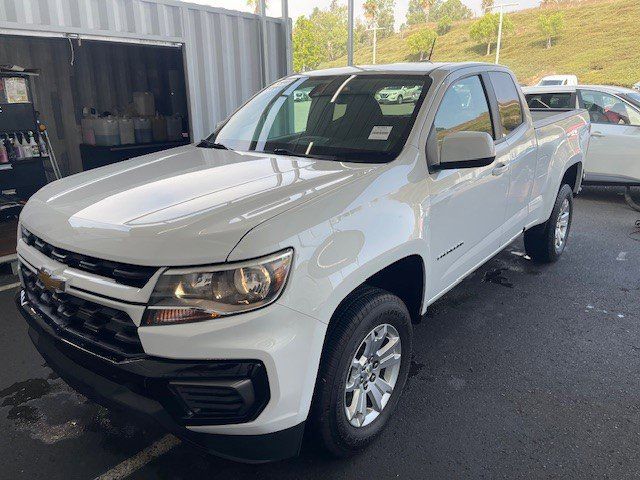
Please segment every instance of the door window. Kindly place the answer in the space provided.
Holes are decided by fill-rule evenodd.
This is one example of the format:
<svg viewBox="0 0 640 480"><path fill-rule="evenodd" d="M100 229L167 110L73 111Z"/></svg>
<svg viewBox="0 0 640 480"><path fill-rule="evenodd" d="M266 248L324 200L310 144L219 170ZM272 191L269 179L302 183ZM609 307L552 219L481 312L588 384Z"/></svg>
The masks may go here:
<svg viewBox="0 0 640 480"><path fill-rule="evenodd" d="M481 80L477 75L458 80L448 88L438 109L434 122L434 129L437 141L438 150L443 139L451 133L463 131L485 132L495 138L487 99Z"/></svg>
<svg viewBox="0 0 640 480"><path fill-rule="evenodd" d="M518 92L512 78L508 73L502 72L490 72L489 75L497 98L499 114L503 132L503 137L507 136L520 125L523 123L523 115Z"/></svg>
<svg viewBox="0 0 640 480"><path fill-rule="evenodd" d="M640 126L640 113L635 109L616 96L597 91L583 90L581 93L581 97L584 108L589 112L590 118L592 123L603 124L626 125L631 125Z"/></svg>

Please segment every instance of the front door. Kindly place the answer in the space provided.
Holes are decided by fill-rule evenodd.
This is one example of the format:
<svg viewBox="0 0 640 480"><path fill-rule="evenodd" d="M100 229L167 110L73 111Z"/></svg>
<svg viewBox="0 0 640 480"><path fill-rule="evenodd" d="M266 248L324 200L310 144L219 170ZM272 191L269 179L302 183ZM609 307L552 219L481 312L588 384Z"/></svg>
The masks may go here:
<svg viewBox="0 0 640 480"><path fill-rule="evenodd" d="M592 124L590 144L587 152L585 170L587 182L616 183L640 183L640 126L640 113L637 109L616 96L593 90L580 90L580 106L588 110Z"/></svg>
<svg viewBox="0 0 640 480"><path fill-rule="evenodd" d="M522 105L523 101L510 74L503 71L495 71L488 74L492 85L498 108L498 118L500 134L503 140L507 142L511 155L508 161L509 169L509 186L505 208L505 219L503 243L507 243L522 232L529 220L529 210L538 156L535 132L532 126L525 120Z"/></svg>
<svg viewBox="0 0 640 480"><path fill-rule="evenodd" d="M469 271L481 263L501 246L506 199L509 183L508 165L509 159L509 147L505 141L496 145L497 155L495 161L490 165L482 167L436 171L429 174L430 204L427 213L427 234L429 239L431 265L434 281L427 286L429 299L434 298L454 284ZM442 139L451 133L461 131L475 131L486 132L496 138L485 87L479 74L456 79L449 85L438 108L428 140L428 157L438 156Z"/></svg>

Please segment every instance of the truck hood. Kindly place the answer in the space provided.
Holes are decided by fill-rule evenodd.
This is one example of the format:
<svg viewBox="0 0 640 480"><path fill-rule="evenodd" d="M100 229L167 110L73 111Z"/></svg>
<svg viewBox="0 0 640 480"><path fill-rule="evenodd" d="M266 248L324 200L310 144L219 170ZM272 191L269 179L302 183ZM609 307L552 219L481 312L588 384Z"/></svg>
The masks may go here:
<svg viewBox="0 0 640 480"><path fill-rule="evenodd" d="M233 248L248 231L272 217L365 175L375 169L376 165L351 163L209 149L188 146L146 156L75 175L47 185L29 200L20 217L21 224L31 232L57 247L99 258L146 266L180 266L224 262Z"/></svg>

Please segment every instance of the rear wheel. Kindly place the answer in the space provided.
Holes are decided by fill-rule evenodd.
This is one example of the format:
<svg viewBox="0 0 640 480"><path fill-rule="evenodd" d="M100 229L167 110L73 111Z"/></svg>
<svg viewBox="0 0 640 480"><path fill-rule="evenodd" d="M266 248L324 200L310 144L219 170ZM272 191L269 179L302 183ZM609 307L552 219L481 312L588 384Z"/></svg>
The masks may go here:
<svg viewBox="0 0 640 480"><path fill-rule="evenodd" d="M573 208L573 191L569 185L565 184L560 189L550 217L545 223L532 228L524 233L524 243L526 252L534 261L542 263L556 262L565 249L571 225Z"/></svg>
<svg viewBox="0 0 640 480"><path fill-rule="evenodd" d="M332 320L327 337L319 371L311 417L311 423L314 435L327 450L336 455L345 456L355 453L370 444L384 428L397 403L408 374L412 345L412 327L409 313L404 303L398 297L378 288L362 287L355 292L344 302Z"/></svg>

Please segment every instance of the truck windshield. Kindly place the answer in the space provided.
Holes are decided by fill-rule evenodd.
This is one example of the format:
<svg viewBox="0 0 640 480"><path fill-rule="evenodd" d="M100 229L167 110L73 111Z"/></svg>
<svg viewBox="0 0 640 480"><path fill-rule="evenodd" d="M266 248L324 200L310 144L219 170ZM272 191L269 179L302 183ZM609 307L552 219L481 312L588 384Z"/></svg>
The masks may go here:
<svg viewBox="0 0 640 480"><path fill-rule="evenodd" d="M201 145L205 147L215 144L219 148L321 158L344 161L380 163L393 160L403 148L431 82L430 78L424 75L365 74L356 75L310 76L287 77L264 89L236 112Z"/></svg>

